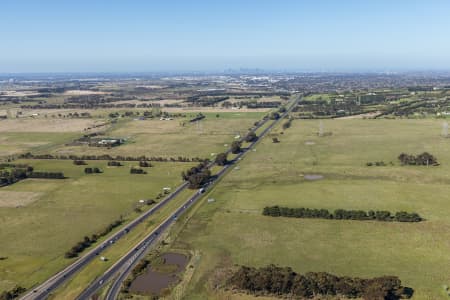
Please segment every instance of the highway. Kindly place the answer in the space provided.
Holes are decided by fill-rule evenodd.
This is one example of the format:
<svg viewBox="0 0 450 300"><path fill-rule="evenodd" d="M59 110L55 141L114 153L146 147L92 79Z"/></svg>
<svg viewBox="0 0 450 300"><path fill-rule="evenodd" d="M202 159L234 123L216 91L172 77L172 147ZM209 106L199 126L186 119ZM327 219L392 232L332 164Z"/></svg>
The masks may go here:
<svg viewBox="0 0 450 300"><path fill-rule="evenodd" d="M107 282L116 276L107 293L106 300L115 300L119 295L123 282L128 276L138 262L146 255L148 248L157 243L157 237L173 223L176 221L179 216L199 200L207 190L211 189L214 184L219 181L220 178L224 176L226 172L242 159L243 156L255 147L256 143L260 141L266 134L294 108L300 97L298 97L288 109L285 113L281 114L280 118L271 123L260 135L258 139L250 144L248 148L243 149L243 151L237 155L233 161L223 167L216 175L215 180L211 182L204 189L200 189L197 193L188 199L178 209L137 245L101 276L94 281L83 293L79 295L78 300L87 300L93 295Z"/></svg>
<svg viewBox="0 0 450 300"><path fill-rule="evenodd" d="M94 259L99 259L101 253L134 228L167 204L181 192L188 187L188 183L184 182L179 186L170 194L152 208L141 215L107 238L107 239L84 254L74 262L38 286L32 288L19 299L26 300L39 300L46 299L50 293L59 287L81 269ZM173 214L167 219L153 232L149 235L137 246L138 250L133 250L128 253L108 270L103 276L101 276L80 295L78 299L87 299L92 295L91 291L95 291L118 271L124 269L129 260L132 262L138 261L150 244L154 244L157 234L166 229L177 217L194 203L201 196L200 191L191 198ZM295 105L293 105L277 120L276 120L261 133L259 137L262 137L280 120L284 118L287 114ZM268 119L264 119L250 130L254 132L268 122ZM217 175L219 179L233 163L224 167ZM256 142L256 141L251 144L249 148L240 153L235 160L240 159ZM232 149L227 149L226 154L230 153ZM214 166L214 162L211 162L208 167ZM298 102L299 96L294 102ZM244 137L239 140L243 141Z"/></svg>

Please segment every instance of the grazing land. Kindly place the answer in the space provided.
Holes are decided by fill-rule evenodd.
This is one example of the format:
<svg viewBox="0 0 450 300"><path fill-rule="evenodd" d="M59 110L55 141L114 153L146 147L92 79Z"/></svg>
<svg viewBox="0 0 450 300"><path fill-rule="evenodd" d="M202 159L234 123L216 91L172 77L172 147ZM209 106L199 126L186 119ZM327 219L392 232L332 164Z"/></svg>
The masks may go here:
<svg viewBox="0 0 450 300"><path fill-rule="evenodd" d="M12 94L17 97L21 96L18 105L6 98L0 124L0 159L6 161L12 159L14 164L25 164L33 167L36 172L62 172L66 179L26 179L1 188L0 195L0 218L2 225L0 237L7 242L0 245L0 291L10 290L15 286L31 287L47 279L74 260L65 258L65 253L87 236L97 233L116 220L123 218L125 222L134 219L143 211L151 207L138 202L143 199L163 199L158 197L166 187L174 188L182 183L181 172L197 164L189 162L151 162L151 167L143 168L146 174L130 174L130 168L139 166L139 161L121 161L122 166L109 166L107 161L97 160L86 160L83 164L75 165L71 159L16 159L22 153L62 155L82 155L141 156L169 158L192 157L213 159L216 153L224 151L237 135L242 135L266 114L269 109L247 111L221 108L216 111L209 107L200 107L168 108L163 111L181 110L174 115L162 114L161 109L146 109L133 107L143 102L135 100L124 100L125 109L120 106L122 101L115 101L118 107L86 107L76 104L74 108L67 104L69 99L86 96L103 97L111 94L107 91L70 91L34 99L21 99L29 94ZM104 254L111 259L106 262L94 262L86 267L79 275L60 289L54 297L72 298L82 291L94 277L99 275L135 243L170 214L192 191L182 193L167 206ZM93 147L86 145L74 145L82 136L94 133L100 134L99 139L110 137L124 139L125 143L116 147ZM153 100L144 103L151 105L176 105L184 100ZM206 116L199 122L188 122L200 112ZM100 174L85 174L85 168L99 168ZM143 118L145 112L151 111L154 115L150 118Z"/></svg>
<svg viewBox="0 0 450 300"><path fill-rule="evenodd" d="M61 119L51 119L39 118L35 119L31 118L24 119L15 119L5 120L1 121L0 132L49 132L53 133L55 132L59 133L70 132L82 132L86 128L101 123L101 121L94 121L90 119L71 119L67 120Z"/></svg>
<svg viewBox="0 0 450 300"><path fill-rule="evenodd" d="M186 299L219 299L222 294L213 288L216 279L225 280L220 269L235 264L259 267L272 263L293 268L301 273L326 271L336 275L369 278L386 275L398 276L403 284L414 289L414 299L445 299L443 286L449 284L450 254L450 204L448 197L450 190L450 154L448 150L450 140L440 135L441 120L360 120L324 120L322 126L332 135L318 136L320 121L306 120L294 120L291 127L281 134L281 127L272 134L280 139L280 143L273 143L270 137L263 140L255 152L251 152L244 161L225 178L207 197L216 200L212 202L203 201L192 215L188 223L175 230L173 248L200 252L201 258L189 283ZM262 215L263 207L272 205L333 209L341 208L362 210L415 211L426 219L423 223L399 223L368 221L275 218ZM402 166L396 157L402 152L420 153L425 151L433 153L441 164L437 166ZM370 167L365 164L369 161L385 161L387 166ZM322 175L314 180L305 179L312 174ZM236 294L232 298L244 299L240 295Z"/></svg>
<svg viewBox="0 0 450 300"><path fill-rule="evenodd" d="M122 167L108 167L105 161L88 162L89 166L75 166L71 160L60 161L56 160L18 160L15 162L30 164L35 170L62 171L67 179L54 180L46 179L27 179L1 189L0 216L2 227L0 238L9 242L0 244L0 256L8 258L0 262L0 289L10 289L16 284L27 287L31 286L51 276L72 260L64 258L64 253L86 236L96 233L121 216L127 221L138 215L134 210L140 199L153 199L167 187L173 188L181 183L180 172L194 164L188 163L152 163L154 167L148 168L147 174L130 175L130 167L136 165L136 162L124 162ZM101 174L84 174L84 167L97 166L104 172Z"/></svg>
<svg viewBox="0 0 450 300"><path fill-rule="evenodd" d="M85 264L80 271L49 291L50 299L73 299L129 251L136 251L136 246L188 199L211 187L209 172L198 170L186 177L187 170L207 159L225 163L239 154L223 154L232 144L234 149L247 147L248 143L234 143L266 115L270 120L255 132L259 135L288 108L288 99L298 99L290 114L235 165L184 216L178 213L170 230L156 234L160 243L147 257L155 267L154 253L184 253L189 260L186 269L175 275L182 280L154 293L189 299L251 299L255 297L222 288L231 270L237 266L264 267L272 264L291 268L299 273L326 272L339 276L366 278L397 275L403 285L414 289L414 299L446 299L445 286L449 286L450 252L450 162L448 120L450 113L450 80L444 76L400 75L326 74L294 75L273 74L269 76L250 75L133 77L78 80L60 74L57 80L44 78L0 79L0 224L0 292L23 293L22 287L35 287L88 251L121 229L127 233L98 254L108 259L95 259ZM195 189L185 189L136 227L124 230L125 224L149 209L182 182L182 172ZM262 214L265 208L281 207L306 212L306 218L277 217L277 213ZM129 299L144 299L149 296L132 294L140 289L129 289ZM385 212L404 212L394 219L386 216ZM214 176L222 168L214 165L210 170ZM108 284L104 281L101 293L106 295ZM406 218L421 222L403 222ZM174 268L162 264L159 269Z"/></svg>
<svg viewBox="0 0 450 300"><path fill-rule="evenodd" d="M4 190L0 191L0 207L20 207L25 206L37 200L38 200L41 195L40 193L34 192L28 192L6 191L2 191Z"/></svg>
<svg viewBox="0 0 450 300"><path fill-rule="evenodd" d="M206 118L198 122L191 123L187 120L195 116L197 112L187 114L186 118L167 120L124 120L115 125L107 132L108 136L125 138L127 142L122 146L109 149L85 146L64 146L54 150L54 154L62 154L66 155L75 154L98 155L102 154L136 156L142 155L151 156L174 157L191 157L212 158L211 153L218 153L226 149L225 144L230 144L236 135L244 135L252 125L263 117L266 113L248 112L204 113Z"/></svg>

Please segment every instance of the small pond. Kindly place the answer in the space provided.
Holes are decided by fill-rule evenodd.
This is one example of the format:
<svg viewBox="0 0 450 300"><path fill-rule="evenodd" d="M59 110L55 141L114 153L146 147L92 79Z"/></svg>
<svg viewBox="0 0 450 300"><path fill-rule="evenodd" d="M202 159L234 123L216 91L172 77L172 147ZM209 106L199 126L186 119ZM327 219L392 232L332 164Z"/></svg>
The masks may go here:
<svg viewBox="0 0 450 300"><path fill-rule="evenodd" d="M155 269L151 264L145 273L137 277L132 283L130 287L130 291L137 294L156 295L160 295L163 290L177 283L179 280L178 274L184 270L188 262L188 257L182 254L176 253L167 253L162 256L162 264Z"/></svg>

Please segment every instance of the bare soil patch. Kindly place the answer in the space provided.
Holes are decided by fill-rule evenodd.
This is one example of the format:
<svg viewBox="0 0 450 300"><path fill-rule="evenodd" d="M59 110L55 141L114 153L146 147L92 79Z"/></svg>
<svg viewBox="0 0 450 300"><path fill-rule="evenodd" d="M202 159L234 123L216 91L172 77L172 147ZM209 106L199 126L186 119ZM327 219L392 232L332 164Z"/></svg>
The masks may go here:
<svg viewBox="0 0 450 300"><path fill-rule="evenodd" d="M382 113L379 111L375 112L373 112L361 114L349 116L342 117L336 118L335 119L345 120L348 119L358 119L369 118L373 118L377 116Z"/></svg>
<svg viewBox="0 0 450 300"><path fill-rule="evenodd" d="M70 90L65 92L64 91L64 95L86 95L103 94L108 94L105 92L100 91L82 90Z"/></svg>
<svg viewBox="0 0 450 300"><path fill-rule="evenodd" d="M305 174L304 177L305 180L313 181L318 180L320 180L324 178L324 176L319 174Z"/></svg>

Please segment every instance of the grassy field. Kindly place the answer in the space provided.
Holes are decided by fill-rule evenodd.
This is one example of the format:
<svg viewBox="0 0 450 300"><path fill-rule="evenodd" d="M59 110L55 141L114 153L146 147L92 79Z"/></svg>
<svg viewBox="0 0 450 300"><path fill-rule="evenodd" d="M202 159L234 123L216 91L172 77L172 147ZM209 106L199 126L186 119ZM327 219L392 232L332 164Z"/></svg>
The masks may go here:
<svg viewBox="0 0 450 300"><path fill-rule="evenodd" d="M106 133L110 136L126 138L128 142L124 145L110 149L85 146L64 146L57 149L54 153L63 154L97 154L124 155L138 156L140 155L170 157L199 157L203 158L212 157L211 153L217 153L227 149L224 145L232 142L235 135L240 134L245 134L249 127L253 126L253 123L261 119L265 113L253 113L237 112L235 113L204 113L207 117L198 124L186 122L186 119L175 119L170 121L150 120L139 121L135 120L123 120ZM187 120L192 114L192 119L197 113L187 113Z"/></svg>
<svg viewBox="0 0 450 300"><path fill-rule="evenodd" d="M101 275L129 250L130 250L149 233L154 230L157 226L166 219L168 215L184 203L195 191L189 189L182 192L176 197L166 206L156 213L145 222L139 225L131 232L116 242L113 246L108 248L102 255L108 258L108 261L95 260L90 263L71 280L66 283L53 293L52 294L51 299L73 299L83 291L96 277ZM161 239L164 239L164 235L162 235Z"/></svg>
<svg viewBox="0 0 450 300"><path fill-rule="evenodd" d="M325 131L333 132L331 136L317 137L319 121L294 121L291 128L280 134L280 129L274 131L281 142L275 145L268 137L240 165L240 169L232 171L207 197L216 199L213 203L203 202L177 236L172 249L199 250L201 258L187 290L186 299L224 299L228 297L212 291L209 281L217 267L238 264L262 266L272 263L292 267L298 272L325 271L340 275L367 277L386 275L397 275L406 286L415 288L414 299L447 299L443 291L443 285L450 285L450 204L449 200L450 188L450 139L441 138L441 122L436 120L355 120L322 120ZM274 218L260 215L264 206L277 204L293 207L324 208L332 210L338 208L349 209L407 211L418 213L427 220L420 223L396 223L369 221L343 221L308 219ZM402 152L417 154L427 150L437 157L441 165L437 167L400 166L396 157ZM385 167L367 167L366 162L383 161L390 165ZM303 177L309 174L319 174L325 177L321 180L309 181ZM242 299L238 294L231 298Z"/></svg>
<svg viewBox="0 0 450 300"><path fill-rule="evenodd" d="M98 167L105 172L101 174L84 175L84 166L74 166L71 161L45 160L19 160L15 163L27 163L33 166L36 171L62 171L68 179L61 180L35 180L29 179L1 189L0 198L0 220L2 224L0 239L9 242L0 244L0 257L7 259L0 260L0 291L11 288L17 284L28 288L42 281L59 270L71 261L64 258L64 253L85 236L93 234L121 216L130 219L137 215L133 210L139 199L154 198L167 186L174 187L181 183L180 173L196 163L154 163L155 167L148 169L147 175L129 175L129 168L137 162L126 162L124 167L108 167L104 161L88 161L89 167ZM170 121L151 120L145 121L135 121L131 119L122 119L107 131L108 135L129 138L125 145L112 149L84 147L68 147L63 144L82 135L82 129L97 120L47 119L43 118L29 119L12 119L2 123L0 150L2 154L13 154L28 151L35 153L107 153L112 155L187 156L214 157L210 154L222 151L231 143L236 134L243 133L265 114L244 112L218 113L204 113L208 117L198 126L191 124L181 125L181 118ZM79 291L83 284L92 279L93 270L103 271L94 263L92 268L87 268L89 276L80 276L61 290L62 295L71 295ZM165 217L173 207L169 206L144 229L137 232L135 238L139 238L160 219ZM124 243L121 247L117 246L110 257L119 257L130 244ZM188 112L186 119L196 116L197 112Z"/></svg>
<svg viewBox="0 0 450 300"><path fill-rule="evenodd" d="M1 189L1 193L8 193L1 202L0 213L1 230L0 239L6 242L0 244L0 257L8 257L0 262L0 290L8 289L16 284L29 287L49 277L71 261L64 258L64 253L86 235L90 235L102 229L122 215L127 220L135 217L134 207L140 199L155 198L158 193L162 192L162 188L168 186L173 188L181 183L181 172L194 164L188 163L154 163L154 167L147 169L148 175L130 175L129 168L137 162L125 162L123 167L107 167L104 161L88 162L90 167L100 167L105 173L84 175L84 166L74 166L71 161L19 160L18 163L29 163L37 171L62 171L67 178L62 180L28 179ZM34 198L28 204L20 202L23 206L19 207L15 205L26 192L34 194Z"/></svg>
<svg viewBox="0 0 450 300"><path fill-rule="evenodd" d="M0 157L3 157L31 151L46 151L50 148L71 140L78 136L79 134L71 132L62 133L34 132L0 132Z"/></svg>

